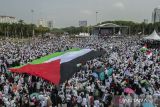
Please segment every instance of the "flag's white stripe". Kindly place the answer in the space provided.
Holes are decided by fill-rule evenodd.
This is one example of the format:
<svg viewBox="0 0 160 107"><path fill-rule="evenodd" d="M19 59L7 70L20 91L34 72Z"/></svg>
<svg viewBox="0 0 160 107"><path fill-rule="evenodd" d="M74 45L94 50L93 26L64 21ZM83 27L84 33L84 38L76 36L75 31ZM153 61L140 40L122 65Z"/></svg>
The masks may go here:
<svg viewBox="0 0 160 107"><path fill-rule="evenodd" d="M73 52L68 52L64 54L50 59L51 60L49 60L45 62L50 62L56 60L61 59L61 63L64 63L72 60L76 58L86 54L90 52L91 51L93 50L90 49L83 49L79 51L73 51L75 52L71 51Z"/></svg>

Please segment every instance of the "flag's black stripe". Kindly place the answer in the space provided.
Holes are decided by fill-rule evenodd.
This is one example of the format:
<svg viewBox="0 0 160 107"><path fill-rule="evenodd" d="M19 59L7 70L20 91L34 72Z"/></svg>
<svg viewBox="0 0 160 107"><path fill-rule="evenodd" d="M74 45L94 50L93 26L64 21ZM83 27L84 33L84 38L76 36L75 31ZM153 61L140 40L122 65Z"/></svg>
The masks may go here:
<svg viewBox="0 0 160 107"><path fill-rule="evenodd" d="M86 54L72 60L68 62L63 63L61 64L60 73L60 77L61 75L60 79L60 83L62 83L71 78L75 72L79 71L80 68L77 67L77 64L82 63L84 63L88 61L89 60L102 56L105 52L101 50L102 51L92 51Z"/></svg>

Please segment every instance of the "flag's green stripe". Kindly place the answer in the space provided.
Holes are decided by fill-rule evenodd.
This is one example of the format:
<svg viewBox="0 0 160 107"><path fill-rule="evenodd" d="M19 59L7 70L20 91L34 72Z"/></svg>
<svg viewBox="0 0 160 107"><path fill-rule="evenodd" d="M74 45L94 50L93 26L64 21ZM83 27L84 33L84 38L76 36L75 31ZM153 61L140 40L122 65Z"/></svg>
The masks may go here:
<svg viewBox="0 0 160 107"><path fill-rule="evenodd" d="M67 51L63 52L58 52L45 56L38 59L34 60L31 62L29 63L32 64L39 64L44 62L52 58L65 54L67 52L78 51L81 49L77 48L74 48ZM15 68L19 68L25 65L22 65L14 67Z"/></svg>
<svg viewBox="0 0 160 107"><path fill-rule="evenodd" d="M42 57L39 59L34 60L29 64L39 64L44 62L54 57L56 57L60 55L64 54L64 52L57 52L53 54L52 54Z"/></svg>

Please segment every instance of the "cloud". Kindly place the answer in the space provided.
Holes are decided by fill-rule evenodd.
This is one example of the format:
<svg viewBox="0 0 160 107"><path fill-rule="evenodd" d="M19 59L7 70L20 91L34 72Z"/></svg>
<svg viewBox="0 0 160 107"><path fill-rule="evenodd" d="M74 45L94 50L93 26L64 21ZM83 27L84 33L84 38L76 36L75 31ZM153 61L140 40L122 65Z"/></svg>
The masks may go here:
<svg viewBox="0 0 160 107"><path fill-rule="evenodd" d="M87 15L92 15L94 13L92 11L88 10L81 10L80 13Z"/></svg>
<svg viewBox="0 0 160 107"><path fill-rule="evenodd" d="M113 7L120 9L124 9L125 7L125 6L122 2L118 2L114 4L113 3Z"/></svg>

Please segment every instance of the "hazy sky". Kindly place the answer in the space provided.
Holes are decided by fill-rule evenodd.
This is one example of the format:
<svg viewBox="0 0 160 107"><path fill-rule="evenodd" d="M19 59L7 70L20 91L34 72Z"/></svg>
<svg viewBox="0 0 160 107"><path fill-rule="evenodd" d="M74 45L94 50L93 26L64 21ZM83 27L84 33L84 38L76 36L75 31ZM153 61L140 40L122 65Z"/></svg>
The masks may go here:
<svg viewBox="0 0 160 107"><path fill-rule="evenodd" d="M149 19L150 22L151 18L152 12L154 8L160 5L160 0L0 0L0 15L5 15L14 16L19 19L23 19L26 22L30 23L32 19L31 9L35 10L34 11L33 19L35 24L39 18L43 18L47 20L54 20L54 27L79 26L78 25L78 21L81 20L86 20L88 21L88 25L92 25L96 23L96 11L98 11L99 12L98 17L98 22L100 22L108 20L130 20L140 22L144 20L145 19Z"/></svg>

